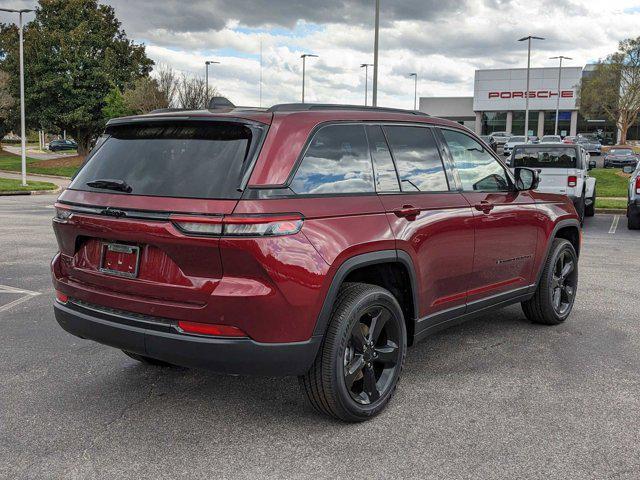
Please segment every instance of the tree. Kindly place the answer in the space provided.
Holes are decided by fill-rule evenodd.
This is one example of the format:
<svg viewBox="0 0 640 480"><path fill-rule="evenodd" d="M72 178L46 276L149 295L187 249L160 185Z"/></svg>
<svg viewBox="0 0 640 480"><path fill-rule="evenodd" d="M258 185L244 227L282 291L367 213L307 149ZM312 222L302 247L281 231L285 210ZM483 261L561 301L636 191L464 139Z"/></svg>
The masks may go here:
<svg viewBox="0 0 640 480"><path fill-rule="evenodd" d="M583 79L579 92L581 113L585 116L598 116L605 115L613 121L620 131L620 143L625 144L628 130L635 123L640 112L640 37L633 39L627 39L619 43L618 51L610 55L603 61L598 62L593 72Z"/></svg>
<svg viewBox="0 0 640 480"><path fill-rule="evenodd" d="M108 120L114 118L122 117L135 114L135 111L128 106L125 100L125 98L120 89L114 86L104 99L104 106L102 109L103 119Z"/></svg>
<svg viewBox="0 0 640 480"><path fill-rule="evenodd" d="M104 127L103 109L106 105L105 100L115 86L120 92L132 87L135 80L148 75L153 63L146 55L144 45L138 45L128 40L111 6L97 4L97 0L40 0L35 17L25 28L25 93L27 108L27 123L34 128L42 127L52 130L68 130L77 142L79 155L87 154L91 141ZM13 77L18 77L17 36L14 45L7 49L4 59L0 60L0 69L10 73Z"/></svg>
<svg viewBox="0 0 640 480"><path fill-rule="evenodd" d="M166 65L161 65L156 71L156 75L159 88L168 102L168 107L172 107L175 106L178 89L180 84L180 80L175 71L170 67Z"/></svg>
<svg viewBox="0 0 640 480"><path fill-rule="evenodd" d="M12 115L13 109L16 104L14 97L10 94L10 88L9 75L5 72L0 71L0 139L4 137L13 128Z"/></svg>
<svg viewBox="0 0 640 480"><path fill-rule="evenodd" d="M124 92L124 102L127 107L136 114L144 114L156 109L168 108L170 103L166 95L160 88L157 80L149 77L144 77L136 80L133 88Z"/></svg>
<svg viewBox="0 0 640 480"><path fill-rule="evenodd" d="M205 80L201 77L195 76L188 76L183 74L180 80L177 93L179 106L185 109L200 109L208 107L208 103ZM209 97L217 95L215 89L209 88Z"/></svg>

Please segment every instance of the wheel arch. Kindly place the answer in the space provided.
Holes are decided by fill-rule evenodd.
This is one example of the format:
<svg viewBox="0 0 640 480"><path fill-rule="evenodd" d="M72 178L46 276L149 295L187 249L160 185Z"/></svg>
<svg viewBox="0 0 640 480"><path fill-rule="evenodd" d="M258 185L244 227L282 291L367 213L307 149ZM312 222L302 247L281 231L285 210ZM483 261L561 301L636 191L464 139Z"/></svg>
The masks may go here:
<svg viewBox="0 0 640 480"><path fill-rule="evenodd" d="M407 343L412 345L415 328L415 322L419 312L418 307L417 282L415 270L411 257L405 252L393 250L383 250L357 255L346 259L337 269L332 279L317 320L313 335L324 335L340 288L346 282L352 281L366 283L380 286L390 291L398 301L403 311L407 328Z"/></svg>
<svg viewBox="0 0 640 480"><path fill-rule="evenodd" d="M573 246L578 257L580 256L581 239L580 222L575 219L565 219L556 223L552 232L548 237L545 253L539 266L535 285L537 286L540 280L544 267L544 263L548 257L554 240L557 238L561 238L569 241Z"/></svg>

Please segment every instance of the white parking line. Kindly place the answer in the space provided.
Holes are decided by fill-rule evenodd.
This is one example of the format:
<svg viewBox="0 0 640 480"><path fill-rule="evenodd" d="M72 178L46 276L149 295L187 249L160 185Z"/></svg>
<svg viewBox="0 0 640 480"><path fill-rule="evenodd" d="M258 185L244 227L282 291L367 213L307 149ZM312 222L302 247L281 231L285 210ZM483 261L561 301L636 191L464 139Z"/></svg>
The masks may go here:
<svg viewBox="0 0 640 480"><path fill-rule="evenodd" d="M13 301L1 306L0 307L0 312L4 312L15 306L28 300L36 296L40 295L40 292L36 292L27 290L19 289L13 287L2 285L0 285L0 293L22 294L22 296Z"/></svg>
<svg viewBox="0 0 640 480"><path fill-rule="evenodd" d="M620 218L620 216L619 215L615 215L612 222L611 226L608 233L611 234L615 234L615 233L617 229Z"/></svg>

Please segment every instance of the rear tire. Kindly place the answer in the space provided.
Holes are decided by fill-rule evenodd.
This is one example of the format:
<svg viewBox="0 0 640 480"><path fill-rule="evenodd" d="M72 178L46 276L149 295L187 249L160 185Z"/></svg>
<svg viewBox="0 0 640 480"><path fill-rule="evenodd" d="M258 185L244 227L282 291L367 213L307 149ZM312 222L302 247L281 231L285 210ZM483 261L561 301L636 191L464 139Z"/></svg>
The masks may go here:
<svg viewBox="0 0 640 480"><path fill-rule="evenodd" d="M150 357L122 350L124 354L131 358L144 364L149 365L160 367L171 367L175 366L175 365Z"/></svg>
<svg viewBox="0 0 640 480"><path fill-rule="evenodd" d="M372 418L384 409L394 394L405 360L407 340L406 328L401 308L394 296L388 291L378 286L360 283L345 283L338 294L324 339L314 363L308 372L298 378L302 391L314 409L321 413L346 422L359 422Z"/></svg>
<svg viewBox="0 0 640 480"><path fill-rule="evenodd" d="M640 230L640 215L637 214L635 215L632 214L630 208L627 208L627 212L628 228L630 230Z"/></svg>
<svg viewBox="0 0 640 480"><path fill-rule="evenodd" d="M585 216L588 217L593 217L595 214L596 194L596 190L594 186L593 196L592 194L591 200L591 204L589 205L585 205Z"/></svg>
<svg viewBox="0 0 640 480"><path fill-rule="evenodd" d="M569 241L562 239L554 239L551 249L543 267L543 271L534 296L529 300L521 303L526 317L533 323L548 325L557 325L565 321L572 310L577 289L578 273L578 259L574 247Z"/></svg>

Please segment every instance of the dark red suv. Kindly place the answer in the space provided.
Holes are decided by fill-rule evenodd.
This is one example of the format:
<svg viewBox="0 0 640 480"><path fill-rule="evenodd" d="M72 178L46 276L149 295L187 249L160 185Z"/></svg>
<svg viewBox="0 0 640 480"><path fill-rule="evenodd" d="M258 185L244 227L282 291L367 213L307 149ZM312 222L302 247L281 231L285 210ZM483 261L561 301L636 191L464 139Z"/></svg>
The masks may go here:
<svg viewBox="0 0 640 480"><path fill-rule="evenodd" d="M577 213L568 197L535 192L537 173L523 167L512 174L490 148L459 124L408 111L331 105L278 105L266 110L237 108L168 112L112 120L88 160L59 199L53 224L60 250L51 263L56 292L55 315L61 326L72 334L118 348L136 360L152 364L173 364L231 374L298 375L303 392L317 410L347 421L361 421L381 412L394 393L404 362L407 346L446 326L494 308L520 302L528 319L543 324L560 324L571 312L576 292L581 237Z"/></svg>

